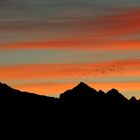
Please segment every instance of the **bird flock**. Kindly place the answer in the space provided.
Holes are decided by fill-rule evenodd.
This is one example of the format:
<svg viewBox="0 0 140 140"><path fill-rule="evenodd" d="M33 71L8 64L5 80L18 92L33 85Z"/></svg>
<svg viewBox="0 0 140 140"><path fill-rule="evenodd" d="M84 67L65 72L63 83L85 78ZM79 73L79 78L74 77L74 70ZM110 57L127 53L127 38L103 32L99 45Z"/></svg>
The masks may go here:
<svg viewBox="0 0 140 140"><path fill-rule="evenodd" d="M87 82L90 78L94 79L94 77L99 77L101 78L106 77L111 75L120 74L125 74L124 72L128 63L127 60L126 61L116 62L113 63L109 65L103 65L95 67L95 65L94 64L89 66L89 68L82 72L80 72L80 70L78 75L74 75L74 74L70 77L73 77L71 78L77 81L79 79L85 79Z"/></svg>

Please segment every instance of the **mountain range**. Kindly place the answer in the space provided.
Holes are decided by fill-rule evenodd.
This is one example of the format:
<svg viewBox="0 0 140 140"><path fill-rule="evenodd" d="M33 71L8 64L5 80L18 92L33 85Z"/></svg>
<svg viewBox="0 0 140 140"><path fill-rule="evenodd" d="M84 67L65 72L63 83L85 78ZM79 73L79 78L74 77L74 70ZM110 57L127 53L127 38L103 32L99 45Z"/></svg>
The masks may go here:
<svg viewBox="0 0 140 140"><path fill-rule="evenodd" d="M105 131L106 128L111 131L116 128L120 126L119 130L123 130L129 128L131 125L138 124L140 115L140 101L133 97L129 100L120 93L117 89L112 89L106 93L101 90L97 91L86 84L82 82L72 89L68 90L63 93L57 98L35 94L33 93L23 92L12 88L6 84L0 83L0 121L1 125L4 121L4 125L7 124L11 126L16 125L18 129L22 126L29 126L25 129L32 129L36 128L37 130L43 127L51 129L53 126L52 131L58 131L61 125L63 131L68 130L72 127L74 131L80 130L80 134L86 127L90 132L90 127L95 131L102 128L102 131Z"/></svg>
<svg viewBox="0 0 140 140"><path fill-rule="evenodd" d="M4 83L0 83L0 105L4 104L6 108L14 106L13 110L14 109L18 107L28 108L33 107L33 108L37 106L41 108L41 107L53 112L55 109L60 108L63 106L63 108L67 106L73 110L79 106L84 106L90 108L92 111L92 108L96 108L96 110L100 111L100 109L105 109L105 108L111 112L124 113L128 111L129 112L134 112L133 108L135 109L135 113L140 111L140 100L138 100L134 97L132 97L129 100L121 94L118 90L114 89L109 90L107 93L101 90L97 91L86 84L82 82L72 89L68 90L61 94L60 94L59 98L52 97L35 94L36 93L23 92L13 88ZM78 111L82 111L82 107L79 107ZM103 106L99 109L98 110L98 106ZM72 108L71 104L75 106Z"/></svg>

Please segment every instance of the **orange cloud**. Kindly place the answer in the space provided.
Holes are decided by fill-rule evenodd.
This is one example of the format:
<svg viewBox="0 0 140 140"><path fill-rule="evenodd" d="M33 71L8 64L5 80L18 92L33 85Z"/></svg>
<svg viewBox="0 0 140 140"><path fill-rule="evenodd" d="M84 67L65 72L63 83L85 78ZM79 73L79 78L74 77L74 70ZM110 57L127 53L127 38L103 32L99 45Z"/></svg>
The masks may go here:
<svg viewBox="0 0 140 140"><path fill-rule="evenodd" d="M140 32L140 21L139 14L140 16L140 11L139 9L135 9L129 10L131 9L123 11L122 11L118 13L114 14L116 15L104 16L98 17L94 19L90 19L89 21L84 21L86 22L84 23L88 22L87 23L94 26L92 26L89 26L89 32L94 32L98 34L96 35L100 35L106 37L111 36L126 35L130 35L139 34Z"/></svg>
<svg viewBox="0 0 140 140"><path fill-rule="evenodd" d="M15 88L26 91L52 96L57 96L61 93L68 89L72 88L76 85L79 80L75 80L75 77L80 79L84 79L84 77L91 78L92 78L94 82L88 82L88 79L87 82L88 84L98 90L102 89L106 91L112 88L117 88L121 92L128 97L131 97L127 93L130 91L140 91L140 82L135 82L127 81L127 77L135 76L140 77L140 59L135 59L131 60L132 59L128 60L115 61L105 62L94 63L84 64L46 64L28 65L0 67L0 78L2 81L11 80L15 82L10 84ZM118 77L126 79L124 82L113 82L107 81L97 82L96 81L97 78L102 76L107 77L111 79ZM19 80L29 81L28 82L18 83L18 79ZM47 81L41 81L41 79L45 79ZM53 79L53 82L48 80ZM135 96L140 97L140 94ZM72 79L70 80L66 81L68 80L66 79Z"/></svg>
<svg viewBox="0 0 140 140"><path fill-rule="evenodd" d="M101 40L99 39L95 41L95 39L92 39L88 37L87 38L75 39L64 40L46 41L40 41L28 42L20 43L6 44L0 45L0 50L7 50L12 49L10 50L17 49L51 49L72 49L95 50L140 50L140 40L110 40L106 39L106 40L101 39Z"/></svg>
<svg viewBox="0 0 140 140"><path fill-rule="evenodd" d="M124 60L116 61L104 62L80 64L40 64L28 65L24 65L10 66L0 67L0 79L2 80L21 79L29 80L30 79L55 78L66 78L71 77L71 78L76 76L77 78L84 77L89 77L108 76L140 76L140 59L136 59L132 60Z"/></svg>
<svg viewBox="0 0 140 140"><path fill-rule="evenodd" d="M140 20L139 16L140 14L140 10L138 9L134 9L130 10L131 9L128 10L119 12L114 15L102 16L96 17L88 19L82 19L79 21L75 21L76 23L78 22L77 26L82 26L81 31L81 32L83 36L76 36L69 38L64 38L52 40L33 41L17 43L3 44L0 45L0 49L32 49L30 48L39 49L43 48L58 49L86 49L90 50L88 49L96 50L94 49L109 50L120 50L124 49L129 50L137 49L140 50L140 40L135 38L135 35L139 35L140 33ZM133 39L127 39L130 35ZM120 37L120 39L114 38L116 37ZM74 31L76 27L74 27L73 29Z"/></svg>

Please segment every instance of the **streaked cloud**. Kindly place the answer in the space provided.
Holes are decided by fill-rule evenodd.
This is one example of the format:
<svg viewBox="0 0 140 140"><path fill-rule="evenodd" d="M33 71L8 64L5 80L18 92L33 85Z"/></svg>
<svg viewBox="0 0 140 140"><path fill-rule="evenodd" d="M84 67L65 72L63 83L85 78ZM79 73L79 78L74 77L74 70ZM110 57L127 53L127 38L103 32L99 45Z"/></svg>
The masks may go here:
<svg viewBox="0 0 140 140"><path fill-rule="evenodd" d="M121 12L114 13L113 15L98 15L91 17L83 17L81 16L77 17L63 16L50 17L46 17L37 19L35 18L13 20L6 20L0 21L0 29L1 31L0 36L4 35L4 36L0 42L2 44L12 43L23 42L27 43L38 42L41 44L41 40L43 40L42 42L48 42L48 46L49 44L52 48L52 46L49 42L56 43L58 43L58 47L63 45L64 44L66 48L67 46L65 45L74 45L70 43L72 42L76 45L80 46L83 42L85 45L89 44L93 46L95 44L114 41L116 37L121 36L121 40L123 40L123 36L126 40L126 36L134 36L139 34L140 32L140 26L139 28L140 20L140 10L138 9L129 9L125 10L121 10ZM20 43L19 46L17 47L20 47Z"/></svg>
<svg viewBox="0 0 140 140"><path fill-rule="evenodd" d="M76 64L46 64L28 65L24 65L10 66L0 67L0 78L1 80L5 80L16 79L14 80L23 79L29 80L31 79L35 80L45 78L45 79L50 78L63 78L70 78L74 80L79 78L80 80L80 77L83 78L87 77L87 80L90 76L90 78L95 77L114 76L118 76L122 77L129 76L139 76L140 74L140 62L139 58L134 60L117 61L105 62L94 63Z"/></svg>
<svg viewBox="0 0 140 140"><path fill-rule="evenodd" d="M108 90L114 87L125 93L124 94L128 97L133 94L129 92L132 91L138 97L140 97L139 91L140 91L139 87L140 81L138 78L140 75L140 12L140 2L136 0L99 0L76 0L72 1L68 0L9 0L5 1L0 1L0 80L22 90L28 90L33 92L37 92L41 94L49 94L58 96L59 93L71 88L81 81L84 81L97 89L101 89Z"/></svg>

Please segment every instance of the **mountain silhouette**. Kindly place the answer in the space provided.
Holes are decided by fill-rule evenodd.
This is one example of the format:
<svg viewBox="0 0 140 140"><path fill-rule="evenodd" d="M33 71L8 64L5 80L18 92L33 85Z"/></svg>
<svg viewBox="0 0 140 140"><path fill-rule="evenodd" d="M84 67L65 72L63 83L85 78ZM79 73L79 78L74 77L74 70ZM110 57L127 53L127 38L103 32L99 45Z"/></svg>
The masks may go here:
<svg viewBox="0 0 140 140"><path fill-rule="evenodd" d="M66 98L64 99L69 98L67 99L72 98L79 98L83 97L83 98L87 97L92 96L95 94L97 94L97 91L94 89L90 87L86 84L82 82L79 84L71 90L67 90L67 91L60 95L60 100L62 98Z"/></svg>
<svg viewBox="0 0 140 140"><path fill-rule="evenodd" d="M122 100L128 100L120 93L119 92L119 91L115 89L112 89L108 91L106 95L111 98L113 99L113 98L117 100L117 99Z"/></svg>
<svg viewBox="0 0 140 140"><path fill-rule="evenodd" d="M70 90L68 90L61 94L59 98L57 98L46 96L40 95L33 93L26 92L22 92L16 89L14 89L6 84L2 83L0 83L0 104L5 104L6 106L10 104L10 108L12 106L20 106L24 108L26 107L28 108L36 106L42 109L43 108L48 108L48 110L52 112L57 110L58 108L62 111L61 109L64 108L66 109L66 106L70 106L68 107L72 109L79 107L78 112L79 110L83 111L82 107L87 107L87 111L89 107L92 113L92 108L96 109L98 112L101 109L105 109L106 106L106 109L114 112L116 108L117 109L125 109L122 111L124 112L128 111L128 106L132 105L136 105L138 106L140 101L133 97L129 100L121 94L118 90L114 89L112 89L106 93L101 90L97 91L86 84L82 82ZM97 108L100 106L100 109L99 109Z"/></svg>
<svg viewBox="0 0 140 140"><path fill-rule="evenodd" d="M108 128L112 134L118 132L113 130L120 126L119 130L123 130L129 128L135 124L139 121L140 113L140 101L133 97L129 100L122 95L118 90L112 89L106 93L101 90L97 91L86 84L82 82L76 86L72 89L68 90L61 94L59 98L50 97L48 96L44 96L33 93L24 92L14 89L6 84L0 82L0 123L5 122L4 125L9 124L7 125L13 126L13 125L18 127L25 126L29 127L25 129L33 129L37 126L41 129L43 124L43 127L48 128L54 132L58 131L61 126L63 131L68 130L64 133L68 133L73 130L77 134L82 135L80 134L85 132L89 133L91 131L96 135L98 131L102 134ZM77 133L79 129L80 133ZM126 125L129 124L129 127ZM70 129L72 126L72 130Z"/></svg>

